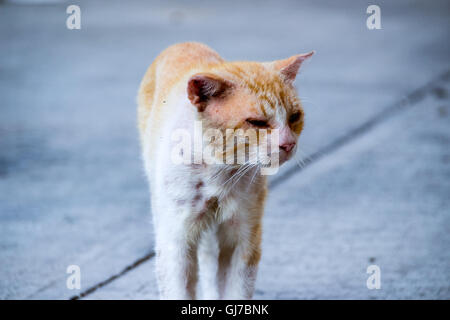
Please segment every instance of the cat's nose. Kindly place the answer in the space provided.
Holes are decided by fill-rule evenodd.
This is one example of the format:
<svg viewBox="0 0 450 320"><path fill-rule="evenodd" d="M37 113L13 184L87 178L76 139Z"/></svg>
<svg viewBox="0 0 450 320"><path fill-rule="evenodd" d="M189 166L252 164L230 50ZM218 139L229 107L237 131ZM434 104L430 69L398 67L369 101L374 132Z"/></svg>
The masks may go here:
<svg viewBox="0 0 450 320"><path fill-rule="evenodd" d="M294 148L296 143L294 142L290 143L287 143L280 145L280 149L285 150L283 151L289 152Z"/></svg>

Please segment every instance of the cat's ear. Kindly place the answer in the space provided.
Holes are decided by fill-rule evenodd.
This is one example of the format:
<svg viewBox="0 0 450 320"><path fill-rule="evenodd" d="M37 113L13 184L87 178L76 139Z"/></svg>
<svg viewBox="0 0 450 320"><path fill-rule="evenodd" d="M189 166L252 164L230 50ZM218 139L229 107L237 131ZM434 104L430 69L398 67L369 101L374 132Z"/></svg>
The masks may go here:
<svg viewBox="0 0 450 320"><path fill-rule="evenodd" d="M279 71L279 72L282 77L286 82L291 83L295 80L296 76L301 65L304 61L312 56L316 51L312 51L304 54L295 55L289 58L282 60L275 61L274 64L275 69Z"/></svg>
<svg viewBox="0 0 450 320"><path fill-rule="evenodd" d="M208 73L201 73L193 75L188 82L187 89L188 97L192 104L197 107L198 111L202 112L205 110L208 103L211 99L224 97L228 91L233 87L232 83L216 75Z"/></svg>

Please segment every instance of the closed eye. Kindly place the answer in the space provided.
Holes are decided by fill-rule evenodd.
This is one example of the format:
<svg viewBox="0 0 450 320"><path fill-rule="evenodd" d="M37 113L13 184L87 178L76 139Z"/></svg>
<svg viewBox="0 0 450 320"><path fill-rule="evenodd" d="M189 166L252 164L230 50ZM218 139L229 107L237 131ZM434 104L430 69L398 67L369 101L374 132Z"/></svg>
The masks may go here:
<svg viewBox="0 0 450 320"><path fill-rule="evenodd" d="M267 128L269 126L268 121L264 120L254 119L247 119L246 122L253 126L261 128Z"/></svg>
<svg viewBox="0 0 450 320"><path fill-rule="evenodd" d="M289 116L289 123L292 123L290 124L297 122L299 119L300 121L301 116L301 112L296 112L294 113Z"/></svg>

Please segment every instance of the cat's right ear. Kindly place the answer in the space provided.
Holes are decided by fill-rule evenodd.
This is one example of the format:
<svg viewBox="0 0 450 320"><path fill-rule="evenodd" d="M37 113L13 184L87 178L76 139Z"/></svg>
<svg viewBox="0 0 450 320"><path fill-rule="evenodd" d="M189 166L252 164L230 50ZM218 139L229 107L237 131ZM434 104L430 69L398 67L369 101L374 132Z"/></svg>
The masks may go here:
<svg viewBox="0 0 450 320"><path fill-rule="evenodd" d="M219 99L225 96L225 95L232 87L232 83L213 74L205 73L201 73L193 75L189 80L187 87L188 98L194 106L196 106L199 112L203 112L206 108L208 103L213 99Z"/></svg>

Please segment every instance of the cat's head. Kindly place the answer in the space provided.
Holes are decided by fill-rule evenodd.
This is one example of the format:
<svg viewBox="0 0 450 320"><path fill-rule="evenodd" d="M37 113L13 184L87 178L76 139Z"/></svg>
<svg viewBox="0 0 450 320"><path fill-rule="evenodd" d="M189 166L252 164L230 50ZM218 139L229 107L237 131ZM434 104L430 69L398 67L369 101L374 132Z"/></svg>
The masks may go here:
<svg viewBox="0 0 450 320"><path fill-rule="evenodd" d="M296 149L298 139L303 128L304 120L304 111L293 84L302 62L312 56L314 52L296 55L287 59L264 63L250 62L233 62L220 64L190 77L187 87L188 99L197 109L199 119L203 121L205 129L221 130L223 134L223 141L216 140L216 147L224 153L216 152L215 157L228 159L232 157L236 162L236 154L243 150L247 155L247 163L249 155L261 152L261 143L269 141L268 154L277 156L280 164L291 158ZM243 140L235 139L233 135L224 134L227 129L241 133L256 132L256 139L247 138ZM279 138L274 147L270 140L276 130ZM262 139L262 133L265 129L268 139Z"/></svg>

